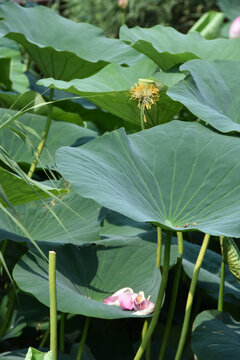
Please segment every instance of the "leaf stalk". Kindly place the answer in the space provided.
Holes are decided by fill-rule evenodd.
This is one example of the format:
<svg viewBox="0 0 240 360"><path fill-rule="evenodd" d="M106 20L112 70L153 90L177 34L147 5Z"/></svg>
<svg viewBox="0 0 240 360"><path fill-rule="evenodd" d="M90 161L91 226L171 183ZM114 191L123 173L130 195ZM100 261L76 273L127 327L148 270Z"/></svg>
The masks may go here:
<svg viewBox="0 0 240 360"><path fill-rule="evenodd" d="M168 279L169 267L170 258L171 240L171 231L167 231L166 233L165 242L164 257L164 261L162 275L162 279L158 294L154 312L151 321L144 337L141 342L140 346L133 360L137 360L141 359L146 349L149 340L156 326L159 316L164 296L167 284Z"/></svg>
<svg viewBox="0 0 240 360"><path fill-rule="evenodd" d="M184 320L181 334L175 359L176 360L180 360L181 358L186 339L189 325L192 306L196 287L199 273L209 242L210 236L209 234L205 234L203 241L194 269L191 282L186 304Z"/></svg>

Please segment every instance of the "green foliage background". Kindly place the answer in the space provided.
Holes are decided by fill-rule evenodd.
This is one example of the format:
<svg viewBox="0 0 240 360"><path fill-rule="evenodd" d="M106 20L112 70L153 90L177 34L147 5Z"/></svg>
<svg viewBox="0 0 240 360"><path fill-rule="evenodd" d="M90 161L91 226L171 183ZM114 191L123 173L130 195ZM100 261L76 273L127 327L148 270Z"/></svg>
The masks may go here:
<svg viewBox="0 0 240 360"><path fill-rule="evenodd" d="M146 0L129 0L129 5L126 11L126 24L130 27L136 26L149 27L158 24L173 26L181 32L186 32L199 18L202 14L212 9L217 9L216 0ZM64 16L68 17L74 21L79 22L87 22L97 26L104 30L105 34L108 36L116 37L122 21L122 10L118 8L117 0L65 0L65 3L61 5L61 10Z"/></svg>

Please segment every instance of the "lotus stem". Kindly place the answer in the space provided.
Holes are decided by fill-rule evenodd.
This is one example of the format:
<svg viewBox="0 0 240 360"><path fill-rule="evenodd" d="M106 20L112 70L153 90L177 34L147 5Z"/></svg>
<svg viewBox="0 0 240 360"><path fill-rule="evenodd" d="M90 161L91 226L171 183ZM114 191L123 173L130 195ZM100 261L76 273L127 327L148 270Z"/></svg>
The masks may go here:
<svg viewBox="0 0 240 360"><path fill-rule="evenodd" d="M183 240L183 236L182 232L177 232L178 246L178 252L181 258L182 258L183 254L184 246Z"/></svg>
<svg viewBox="0 0 240 360"><path fill-rule="evenodd" d="M141 102L140 109L140 117L141 127L143 131L145 128L145 113L144 115L145 105L142 103Z"/></svg>
<svg viewBox="0 0 240 360"><path fill-rule="evenodd" d="M80 360L82 359L82 355L84 346L86 339L87 335L90 322L90 317L86 317L85 321L82 335L81 340L80 342L78 351L76 360Z"/></svg>
<svg viewBox="0 0 240 360"><path fill-rule="evenodd" d="M133 360L137 360L141 359L146 349L149 340L156 326L159 316L163 300L164 295L166 288L168 279L169 267L170 256L171 242L171 231L167 231L165 239L164 260L161 284L159 290L156 303L154 312L151 321L143 339L142 340L139 348Z"/></svg>
<svg viewBox="0 0 240 360"><path fill-rule="evenodd" d="M162 244L162 230L160 226L157 226L157 252L156 261L156 265L159 269L160 271L161 266L161 262ZM146 352L146 360L150 360L151 352L151 337L150 337L147 345ZM145 334L144 331L146 332L149 324L149 320L147 318L144 323L143 329L142 332L142 340L144 336ZM144 332L144 335L143 334Z"/></svg>
<svg viewBox="0 0 240 360"><path fill-rule="evenodd" d="M48 104L48 112L46 124L42 134L42 137L37 149L36 154L35 152L35 157L30 167L28 174L28 175L31 179L36 168L38 161L43 149L46 142L50 127L51 123L53 106L52 102L53 100L54 94L54 90L55 89L51 88L49 94L49 100L50 104Z"/></svg>
<svg viewBox="0 0 240 360"><path fill-rule="evenodd" d="M218 309L219 311L223 311L224 297L224 293L225 275L225 265L224 260L223 245L224 237L222 236L220 236L220 244L222 256L221 267L220 285L219 290L218 305Z"/></svg>
<svg viewBox="0 0 240 360"><path fill-rule="evenodd" d="M143 325L141 336L142 340L143 339L146 333L148 326L148 319L145 319Z"/></svg>
<svg viewBox="0 0 240 360"><path fill-rule="evenodd" d="M48 339L50 332L50 326L48 326L47 330L45 332L41 341L39 345L39 349L40 348L44 347Z"/></svg>
<svg viewBox="0 0 240 360"><path fill-rule="evenodd" d="M8 326L11 316L13 308L15 297L16 292L14 286L13 286L11 290L10 295L8 306L7 312L6 313L0 329L0 339L1 339L5 332Z"/></svg>
<svg viewBox="0 0 240 360"><path fill-rule="evenodd" d="M175 359L176 360L180 360L181 358L187 335L190 319L191 312L193 301L195 291L197 283L199 273L208 245L210 237L210 235L209 234L205 234L203 241L194 269L191 282L186 304L184 320L181 334Z"/></svg>
<svg viewBox="0 0 240 360"><path fill-rule="evenodd" d="M64 339L65 325L66 313L61 312L60 323L60 340L59 338L60 345L59 347L61 352L64 352Z"/></svg>
<svg viewBox="0 0 240 360"><path fill-rule="evenodd" d="M160 226L157 226L157 254L156 261L156 265L160 270L161 265L161 261L162 245L162 230Z"/></svg>
<svg viewBox="0 0 240 360"><path fill-rule="evenodd" d="M1 251L3 257L4 257L7 247L8 243L8 239L5 239L3 242L2 247L0 251ZM2 266L3 265L1 259L0 260L0 270Z"/></svg>
<svg viewBox="0 0 240 360"><path fill-rule="evenodd" d="M175 272L173 285L171 297L168 314L167 317L167 321L164 329L164 333L161 345L161 347L159 355L159 360L163 360L165 355L166 348L170 332L171 327L176 304L177 297L179 286L181 271L182 264L183 248L183 237L182 232L177 232L178 244L178 251L180 256L178 257L177 262L175 269Z"/></svg>
<svg viewBox="0 0 240 360"><path fill-rule="evenodd" d="M49 251L49 285L50 307L50 349L53 353L53 360L57 360L57 308L56 287L56 253L53 251Z"/></svg>
<svg viewBox="0 0 240 360"><path fill-rule="evenodd" d="M150 360L151 358L151 338L150 338L147 345L146 352L146 357L145 355L146 360ZM147 319L149 318L145 319L142 330L142 336L141 338L143 339L147 331L147 330L149 323L149 319Z"/></svg>

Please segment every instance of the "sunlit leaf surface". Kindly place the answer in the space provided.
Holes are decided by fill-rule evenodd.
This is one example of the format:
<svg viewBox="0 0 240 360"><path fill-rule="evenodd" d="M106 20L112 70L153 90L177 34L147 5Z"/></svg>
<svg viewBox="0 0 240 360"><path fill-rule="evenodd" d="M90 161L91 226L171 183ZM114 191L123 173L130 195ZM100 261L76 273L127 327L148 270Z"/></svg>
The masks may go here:
<svg viewBox="0 0 240 360"><path fill-rule="evenodd" d="M6 36L22 45L30 55L31 59L35 62L46 78L52 76L57 79L62 79L69 80L75 78L82 78L87 77L96 72L109 63L114 62L121 64L130 64L135 63L143 56L136 51L117 39L107 39L99 28L86 23L80 23L78 24L60 16L54 11L46 7L41 6L26 8L20 6L10 1L9 3L1 5L0 10L0 37Z"/></svg>
<svg viewBox="0 0 240 360"><path fill-rule="evenodd" d="M128 136L123 129L102 136L77 149L65 147L61 148L57 151L57 167L62 174L72 185L75 191L85 197L91 198L104 206L116 211L137 221L156 222L167 228L184 230L197 229L207 233L217 235L222 234L236 237L240 235L240 227L238 219L240 215L240 195L239 191L240 175L240 163L239 159L240 143L238 138L218 134L197 123L191 123L175 121Z"/></svg>
<svg viewBox="0 0 240 360"><path fill-rule="evenodd" d="M211 310L209 311L205 311L199 314L195 320L193 325L192 346L194 352L199 360L203 360L207 359L216 358L220 360L237 360L239 356L240 336L240 323L235 321L229 314L215 310Z"/></svg>
<svg viewBox="0 0 240 360"><path fill-rule="evenodd" d="M240 60L240 39L236 39L233 40L225 39L206 40L197 32L191 32L187 34L182 34L173 28L157 25L148 29L147 28L135 27L130 29L123 25L120 31L120 38L130 45L150 58L165 71L177 65L184 63L189 60L194 59L205 59L209 60L222 59L227 59Z"/></svg>
<svg viewBox="0 0 240 360"><path fill-rule="evenodd" d="M123 311L120 307L107 305L103 303L104 299L118 290L124 287L130 287L136 292L143 290L147 296L151 294L151 300L155 303L161 279L161 275L156 265L156 243L152 241L152 233L149 238L123 238L112 240L104 240L97 242L98 246L77 247L70 245L61 246L57 250L57 296L58 310L75 314L82 314L87 316L110 319L116 318L133 317L136 315L129 311ZM47 305L49 304L48 285L48 264L39 256L29 252L21 260L16 266L14 270L14 277L19 287L23 290L31 293L40 301ZM171 256L171 266L176 263L177 251L177 247L173 244Z"/></svg>
<svg viewBox="0 0 240 360"><path fill-rule="evenodd" d="M184 80L175 85L168 91L168 95L173 99L182 103L195 115L218 130L224 132L230 132L235 131L240 132L240 103L239 82L236 74L240 72L240 61L227 61L221 60L212 62L200 60L192 60L181 66L180 70L189 72L189 76Z"/></svg>

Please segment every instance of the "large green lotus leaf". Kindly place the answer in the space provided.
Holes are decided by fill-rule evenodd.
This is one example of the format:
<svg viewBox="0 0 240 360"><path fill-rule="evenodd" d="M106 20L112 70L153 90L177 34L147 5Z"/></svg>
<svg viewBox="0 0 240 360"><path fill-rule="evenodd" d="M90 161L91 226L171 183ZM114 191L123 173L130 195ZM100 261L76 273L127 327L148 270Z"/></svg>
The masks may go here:
<svg viewBox="0 0 240 360"><path fill-rule="evenodd" d="M109 319L131 317L136 316L128 311L124 311L120 308L116 306L110 306L103 303L104 299L123 287L131 287L135 292L144 291L146 296L151 295L151 299L155 303L161 279L160 271L156 266L156 242L147 241L140 238L124 238L112 240L101 240L94 246L88 246L80 247L69 245L58 247L56 251L57 261L56 279L57 289L57 307L59 311L88 316ZM24 255L15 267L13 273L14 278L21 289L32 294L41 302L49 307L48 280L48 265L40 256L30 252ZM176 262L177 252L177 246L172 246L171 266Z"/></svg>
<svg viewBox="0 0 240 360"><path fill-rule="evenodd" d="M17 42L23 46L37 65L45 77L53 76L54 78L68 80L75 78L82 78L87 77L98 71L107 64L113 62L121 64L129 64L137 62L142 56L136 51L117 39L107 39L99 28L89 24L83 23L78 24L71 21L58 15L52 10L46 7L41 6L28 8L21 7L14 3L10 2L0 7L0 37L5 36Z"/></svg>
<svg viewBox="0 0 240 360"><path fill-rule="evenodd" d="M18 312L16 308L13 308L9 317L7 325L2 335L0 340L0 344L8 339L19 337L22 334L23 330L27 325L25 320L23 316ZM2 319L6 318L8 312L10 297L10 293L5 290L5 291L1 298L0 311L0 316Z"/></svg>
<svg viewBox="0 0 240 360"><path fill-rule="evenodd" d="M29 184L22 178L12 173L1 167L0 168L0 183L6 195L9 202L13 205L17 205L29 202L35 200L40 198L38 197L46 198L51 196L51 193L58 196L60 192L66 192L65 190L57 189L53 187L44 185L39 182L28 179ZM5 206L7 205L0 195L0 202Z"/></svg>
<svg viewBox="0 0 240 360"><path fill-rule="evenodd" d="M22 65L20 52L18 48L14 42L6 38L2 38L1 40L0 38L0 61L1 61L5 58L9 60L10 61L9 74L9 79L11 86L11 88L19 92L21 92L25 91L28 86L28 80L25 74L24 73L25 69L25 65ZM5 71L4 68L3 69L1 64L1 70L0 72L1 78Z"/></svg>
<svg viewBox="0 0 240 360"><path fill-rule="evenodd" d="M32 163L34 158L34 154L41 139L41 135L44 129L46 122L46 117L30 113L25 113L17 119L17 123L14 122L10 124L11 129L5 128L0 131L0 141L1 145L4 149L15 161L20 162ZM54 159L56 150L63 145L73 145L79 138L92 139L96 137L96 132L74 124L52 120L51 125L46 143L41 155L39 164L43 167L54 167ZM3 122L17 114L17 111L2 109L0 107L0 119L1 117ZM22 132L24 137L25 141L16 133L12 129Z"/></svg>
<svg viewBox="0 0 240 360"><path fill-rule="evenodd" d="M137 27L130 29L123 25L120 30L120 38L127 43L150 58L165 71L177 65L192 59L205 59L209 60L222 59L229 59L240 60L240 39L226 39L206 40L197 32L191 32L187 34L183 34L170 27L166 27L159 25L157 25L149 29Z"/></svg>
<svg viewBox="0 0 240 360"><path fill-rule="evenodd" d="M100 225L98 219L100 208L100 206L91 200L82 198L73 193L71 193L65 197L62 197L61 202L53 201L45 205L41 200L17 206L15 208L22 221L34 240L38 241L56 243L54 244L66 243L70 243L79 245L83 243L93 242L99 239ZM24 234L14 222L6 215L2 213L0 221L0 238L6 238L21 241L27 241Z"/></svg>
<svg viewBox="0 0 240 360"><path fill-rule="evenodd" d="M100 214L103 224L101 230L101 235L105 237L111 238L115 236L136 236L141 233L143 233L154 230L154 228L151 224L142 222L137 222L127 217L116 212L112 211L108 209L103 209Z"/></svg>
<svg viewBox="0 0 240 360"><path fill-rule="evenodd" d="M207 249L199 275L198 280L198 287L205 293L210 297L217 301L219 296L219 292L221 271L221 266L222 256L213 251ZM230 305L239 306L240 298L240 284L236 280L227 267L226 266L225 271L224 303ZM191 278L200 248L198 245L184 242L183 268L186 274Z"/></svg>
<svg viewBox="0 0 240 360"><path fill-rule="evenodd" d="M130 90L140 78L153 78L162 83L162 91L160 88L160 97L157 105L153 105L151 109L146 111L147 115L147 121L151 126L171 120L174 114L180 109L181 105L177 102L172 101L166 94L167 87L172 85L182 79L185 75L178 73L167 73L159 72L156 64L149 60L143 60L137 64L128 68L120 66L116 64L110 64L96 74L86 79L76 79L69 81L54 80L53 78L40 80L39 83L44 86L57 88L63 90L85 97L102 108L119 117L131 123L140 124L140 111L138 107L138 101L130 99Z"/></svg>
<svg viewBox="0 0 240 360"><path fill-rule="evenodd" d="M195 320L193 325L192 342L192 346L193 350L196 355L198 360L212 359L227 360L239 360L240 334L240 323L235 321L229 314L215 310L208 310L210 311L205 311L199 314Z"/></svg>
<svg viewBox="0 0 240 360"><path fill-rule="evenodd" d="M102 136L77 149L65 147L60 148L56 154L57 167L65 179L70 182L76 192L85 197L92 198L102 205L140 222L153 222L158 223L165 227L176 230L188 230L195 229L215 235L227 235L235 237L240 236L240 225L238 219L240 215L240 195L239 191L240 183L240 163L239 158L240 142L238 138L218 134L198 123L192 123L177 121L171 121L170 123L158 126L127 136L123 128Z"/></svg>
<svg viewBox="0 0 240 360"><path fill-rule="evenodd" d="M191 60L179 68L183 71L188 71L190 74L186 79L176 84L168 90L168 95L173 99L182 103L194 114L201 119L210 124L217 129L223 132L237 131L240 132L240 102L239 85L236 73L240 72L240 61L220 60L211 62L202 60Z"/></svg>

